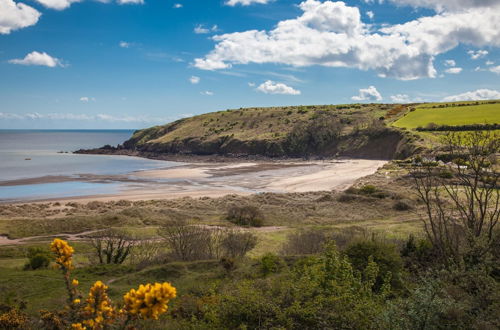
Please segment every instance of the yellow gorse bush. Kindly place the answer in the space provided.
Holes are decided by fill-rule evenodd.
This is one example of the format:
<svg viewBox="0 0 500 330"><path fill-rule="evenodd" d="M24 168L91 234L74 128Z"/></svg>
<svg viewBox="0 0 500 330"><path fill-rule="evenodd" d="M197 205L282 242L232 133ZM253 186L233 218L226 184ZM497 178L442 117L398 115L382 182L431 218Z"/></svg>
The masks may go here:
<svg viewBox="0 0 500 330"><path fill-rule="evenodd" d="M108 325L113 323L116 316L115 310L110 299L107 294L108 287L100 281L96 281L91 288L84 308L83 309L83 314L86 319L82 323L92 328L99 328L105 325Z"/></svg>
<svg viewBox="0 0 500 330"><path fill-rule="evenodd" d="M73 268L72 261L72 257L75 250L65 241L57 238L53 240L50 246L51 251L56 255L56 263L61 267L69 270Z"/></svg>
<svg viewBox="0 0 500 330"><path fill-rule="evenodd" d="M137 290L133 289L124 295L125 312L131 315L135 315L143 319L158 319L158 315L165 313L167 310L167 305L170 300L176 297L176 290L170 283L166 282L164 283L159 283L142 285L141 284Z"/></svg>
<svg viewBox="0 0 500 330"><path fill-rule="evenodd" d="M137 290L133 289L124 295L124 301L123 308L119 309L114 307L112 302L107 293L108 287L103 282L99 281L95 282L89 292L87 299L82 303L82 295L78 289L79 283L77 279L71 279L71 271L74 267L72 261L74 250L66 241L59 239L54 239L50 246L51 251L55 254L56 262L62 270L65 280L68 293L68 305L66 309L67 317L65 317L67 326L71 325L71 329L78 330L83 330L90 329L97 330L111 328L125 329L129 322L138 319L156 319L168 309L167 305L170 300L176 297L176 289L169 283L141 284Z"/></svg>

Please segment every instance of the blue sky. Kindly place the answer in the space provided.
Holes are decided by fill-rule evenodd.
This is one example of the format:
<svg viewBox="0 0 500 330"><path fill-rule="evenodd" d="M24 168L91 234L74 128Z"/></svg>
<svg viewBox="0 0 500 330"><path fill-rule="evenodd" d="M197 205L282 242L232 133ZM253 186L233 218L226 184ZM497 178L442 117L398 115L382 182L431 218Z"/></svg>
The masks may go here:
<svg viewBox="0 0 500 330"><path fill-rule="evenodd" d="M490 27L500 24L500 6L493 0L388 0L381 3L377 0L328 1L256 0L180 0L122 0L114 1L28 0L22 1L0 0L0 128L141 128L163 123L187 116L231 108L262 106L367 102L402 102L500 98L500 32Z"/></svg>

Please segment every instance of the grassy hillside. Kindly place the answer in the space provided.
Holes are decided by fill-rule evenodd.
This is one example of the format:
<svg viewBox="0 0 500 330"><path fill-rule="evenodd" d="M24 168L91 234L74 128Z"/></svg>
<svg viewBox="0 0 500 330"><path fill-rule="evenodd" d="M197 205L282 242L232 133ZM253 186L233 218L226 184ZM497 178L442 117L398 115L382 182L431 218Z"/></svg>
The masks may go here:
<svg viewBox="0 0 500 330"><path fill-rule="evenodd" d="M124 149L136 151L165 154L224 155L241 156L254 155L272 157L329 157L339 155L389 159L410 153L404 149L406 143L401 143L405 136L400 130L387 127L384 120L398 114L402 111L406 110L406 106L377 104L354 104L348 105L297 106L286 107L252 108L222 111L195 116L164 125L137 131L132 138L124 143Z"/></svg>
<svg viewBox="0 0 500 330"><path fill-rule="evenodd" d="M401 128L414 129L418 127L424 127L432 123L439 125L457 126L475 124L494 124L500 122L500 103L482 103L472 102L462 103L450 104L424 104L416 107L414 111L410 111L403 117L396 121L393 125Z"/></svg>

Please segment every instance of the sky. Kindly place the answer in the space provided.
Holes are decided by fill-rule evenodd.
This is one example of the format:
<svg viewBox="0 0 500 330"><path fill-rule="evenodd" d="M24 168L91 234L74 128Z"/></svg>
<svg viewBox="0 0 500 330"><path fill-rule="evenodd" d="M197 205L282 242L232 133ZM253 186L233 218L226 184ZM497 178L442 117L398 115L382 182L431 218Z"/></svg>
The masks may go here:
<svg viewBox="0 0 500 330"><path fill-rule="evenodd" d="M246 107L374 102L395 103L500 99L500 0L348 0L344 1L298 0L0 0L0 129L92 129L143 128L206 112Z"/></svg>

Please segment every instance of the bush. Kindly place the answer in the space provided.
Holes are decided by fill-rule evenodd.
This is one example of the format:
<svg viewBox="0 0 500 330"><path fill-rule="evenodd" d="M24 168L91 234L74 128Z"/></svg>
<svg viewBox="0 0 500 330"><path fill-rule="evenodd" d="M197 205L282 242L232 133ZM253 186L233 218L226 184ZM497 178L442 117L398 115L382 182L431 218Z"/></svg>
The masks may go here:
<svg viewBox="0 0 500 330"><path fill-rule="evenodd" d="M376 191L377 193L377 188L373 185L365 185L359 189L359 192L362 194L370 195L375 193Z"/></svg>
<svg viewBox="0 0 500 330"><path fill-rule="evenodd" d="M346 250L346 254L349 258L354 268L359 272L365 270L368 265L370 258L377 264L380 270L376 280L375 287L376 290L380 290L384 282L384 279L387 275L392 277L391 284L393 288L400 289L402 288L401 274L403 269L403 262L399 253L395 245L377 241L375 240L364 240L350 245Z"/></svg>
<svg viewBox="0 0 500 330"><path fill-rule="evenodd" d="M343 193L338 196L337 201L340 202L345 203L353 201L357 199L357 197L355 194L349 193Z"/></svg>
<svg viewBox="0 0 500 330"><path fill-rule="evenodd" d="M398 201L394 203L393 208L394 210L401 211L406 211L412 209L411 205L408 203L404 201Z"/></svg>
<svg viewBox="0 0 500 330"><path fill-rule="evenodd" d="M287 241L284 245L282 250L285 255L306 255L315 254L319 253L323 251L324 245L328 239L325 233L319 230L309 229L290 234Z"/></svg>
<svg viewBox="0 0 500 330"><path fill-rule="evenodd" d="M266 276L273 273L277 273L282 269L283 269L285 265L283 260L278 256L275 255L271 253L269 253L265 255L260 259L260 267L261 273L265 276Z"/></svg>
<svg viewBox="0 0 500 330"><path fill-rule="evenodd" d="M233 258L243 257L248 252L256 246L257 242L257 238L254 234L247 232L241 232L232 230L234 231L228 231L225 236L222 240L221 244L224 251L224 255Z"/></svg>
<svg viewBox="0 0 500 330"><path fill-rule="evenodd" d="M226 218L230 221L238 225L244 226L259 227L263 226L263 220L264 216L258 207L254 205L245 205L241 206L235 205L231 205L228 209Z"/></svg>
<svg viewBox="0 0 500 330"><path fill-rule="evenodd" d="M46 268L49 266L51 259L49 252L49 251L39 248L29 248L27 254L28 259L28 263L25 265L25 269L30 269L34 270L37 269Z"/></svg>

